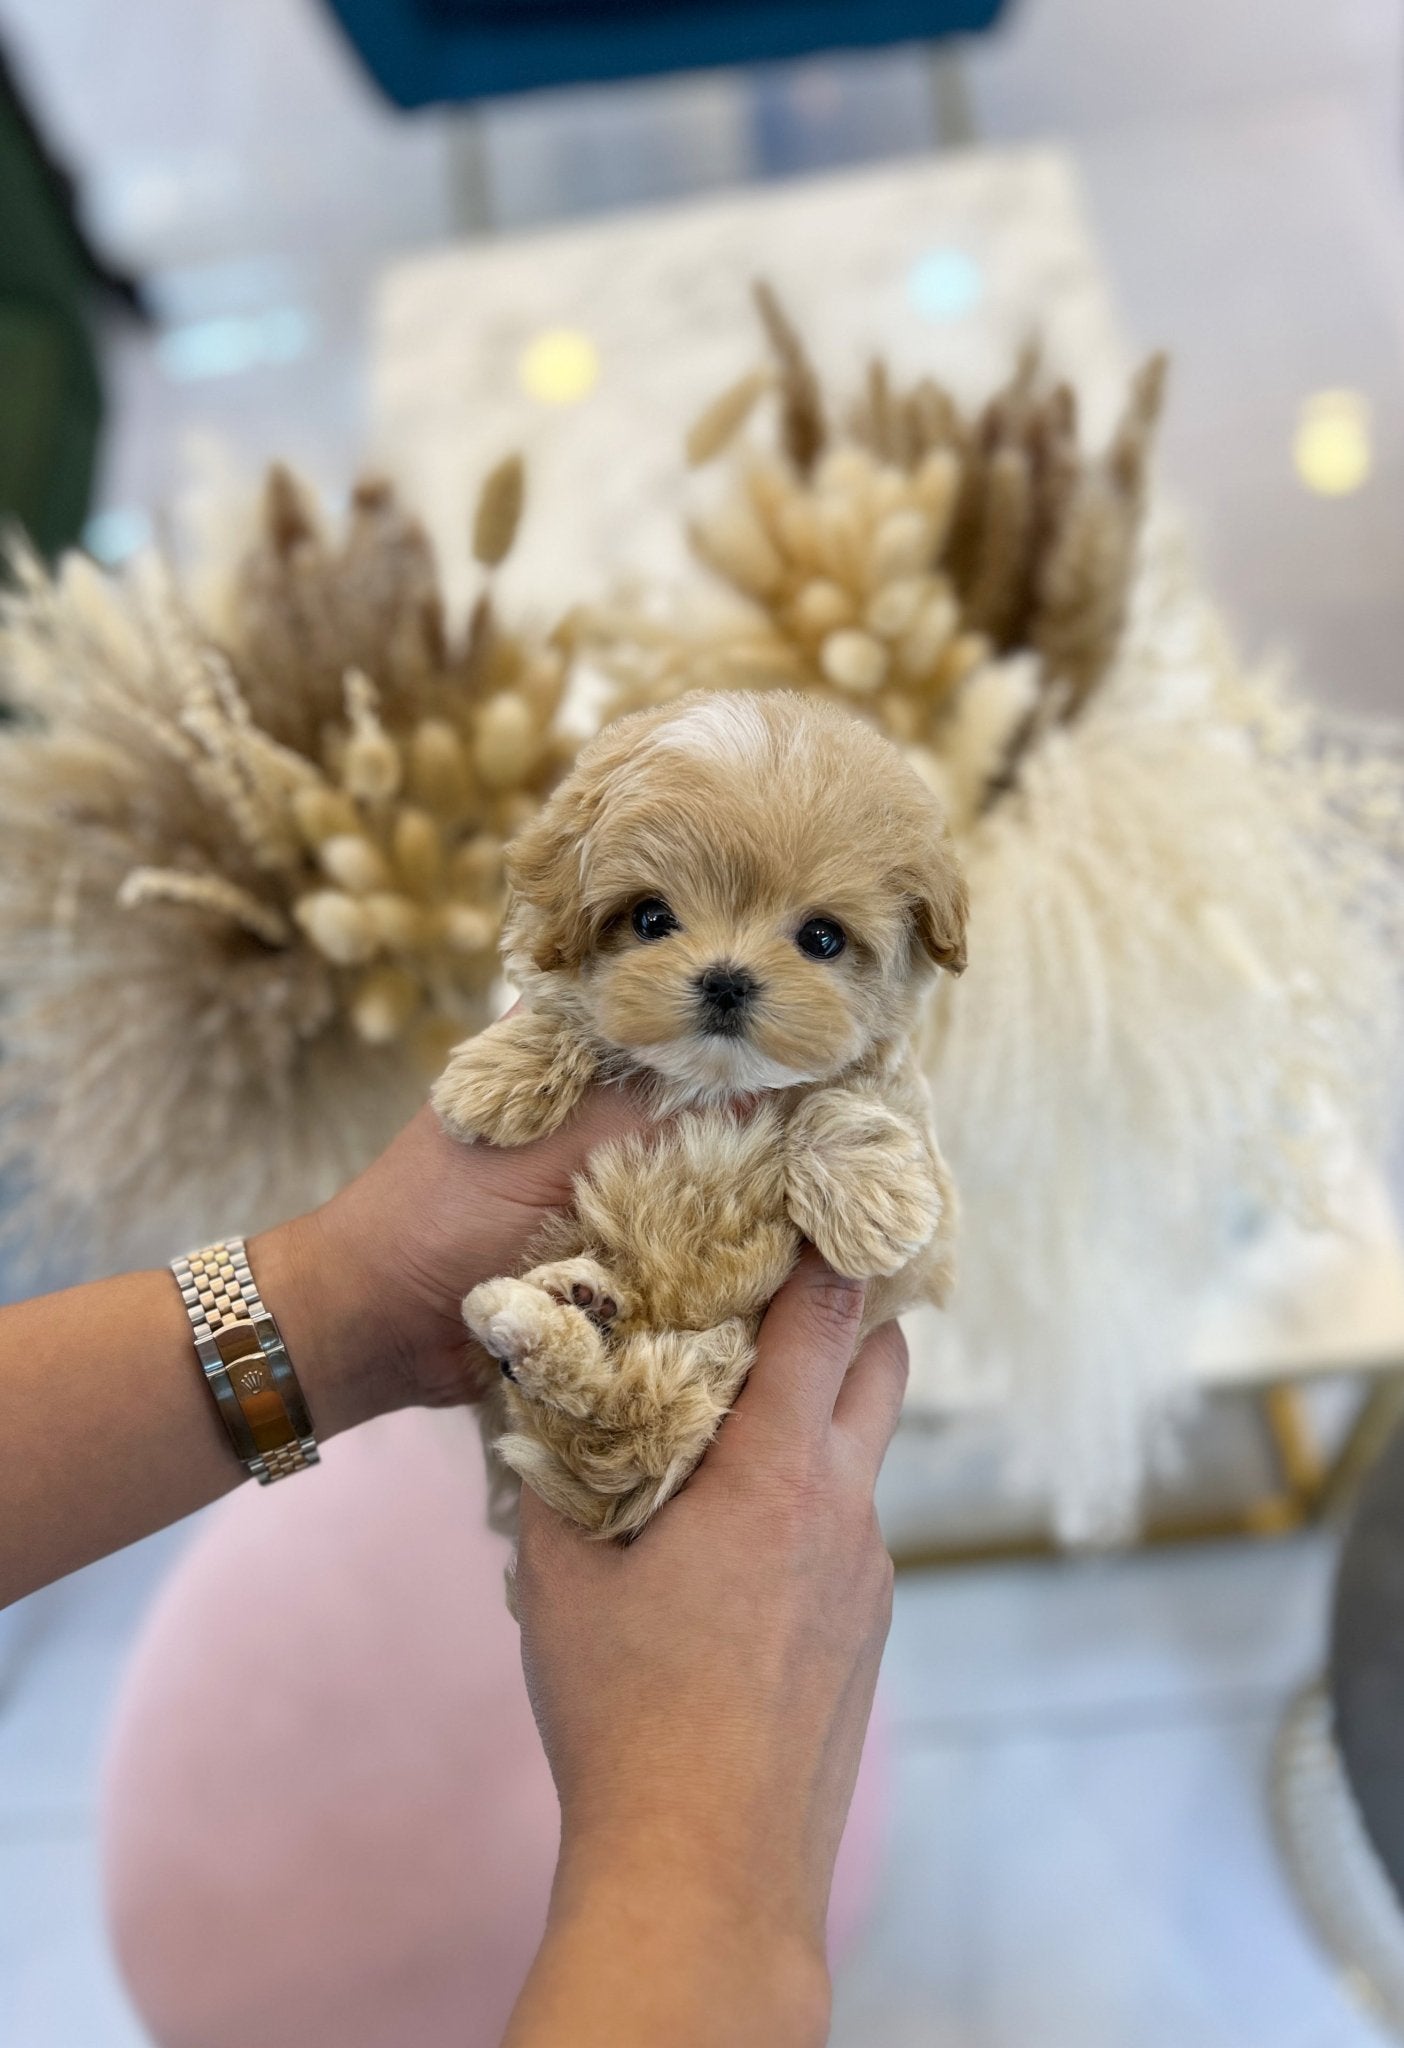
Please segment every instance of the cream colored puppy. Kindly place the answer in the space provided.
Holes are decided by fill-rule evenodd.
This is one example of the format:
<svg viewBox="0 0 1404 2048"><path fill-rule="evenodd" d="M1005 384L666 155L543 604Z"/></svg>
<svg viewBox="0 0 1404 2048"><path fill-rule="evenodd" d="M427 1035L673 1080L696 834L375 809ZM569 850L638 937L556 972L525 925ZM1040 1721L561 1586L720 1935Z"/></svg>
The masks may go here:
<svg viewBox="0 0 1404 2048"><path fill-rule="evenodd" d="M641 1075L659 1117L683 1112L650 1136L601 1149L577 1184L577 1202L536 1247L529 1271L478 1285L463 1303L466 1324L501 1369L482 1421L501 1461L573 1520L602 1535L634 1534L692 1471L749 1371L759 1318L808 1238L839 1273L869 1280L868 1327L922 1300L943 1302L950 1283L954 1198L910 1041L921 992L937 968L964 968L966 897L937 800L887 740L844 712L792 693L695 695L618 721L583 751L573 773L511 847L503 955L523 1007L454 1052L433 1093L435 1109L454 1136L515 1147L544 1135L567 1117L591 1082Z"/></svg>

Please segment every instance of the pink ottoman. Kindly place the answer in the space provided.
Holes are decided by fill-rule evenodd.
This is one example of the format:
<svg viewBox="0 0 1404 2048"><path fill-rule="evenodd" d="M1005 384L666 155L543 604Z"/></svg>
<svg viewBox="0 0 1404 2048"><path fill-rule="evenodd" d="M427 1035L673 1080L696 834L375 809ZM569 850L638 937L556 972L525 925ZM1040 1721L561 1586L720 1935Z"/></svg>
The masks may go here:
<svg viewBox="0 0 1404 2048"><path fill-rule="evenodd" d="M161 2048L251 2048L495 2048L543 1927L557 1838L557 1806L521 1681L517 1631L502 1602L503 1544L484 1529L484 1480L475 1424L467 1414L409 1411L331 1443L319 1471L269 1490L246 1488L217 1509L164 1590L134 1657L116 1717L106 1774L104 1852L108 1912L120 1964L137 2008ZM880 1762L871 1736L836 1877L829 1935L837 1946L853 1932L872 1889L881 1831Z"/></svg>

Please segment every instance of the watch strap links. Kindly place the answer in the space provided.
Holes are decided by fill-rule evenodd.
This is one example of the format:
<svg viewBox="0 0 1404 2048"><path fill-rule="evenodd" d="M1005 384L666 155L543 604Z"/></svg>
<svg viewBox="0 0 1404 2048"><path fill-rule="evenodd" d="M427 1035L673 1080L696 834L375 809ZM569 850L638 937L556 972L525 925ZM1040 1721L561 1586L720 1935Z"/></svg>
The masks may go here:
<svg viewBox="0 0 1404 2048"><path fill-rule="evenodd" d="M191 1323L196 1352L235 1452L262 1485L318 1463L318 1446L298 1380L277 1325L258 1292L242 1239L230 1239L178 1258L171 1265Z"/></svg>

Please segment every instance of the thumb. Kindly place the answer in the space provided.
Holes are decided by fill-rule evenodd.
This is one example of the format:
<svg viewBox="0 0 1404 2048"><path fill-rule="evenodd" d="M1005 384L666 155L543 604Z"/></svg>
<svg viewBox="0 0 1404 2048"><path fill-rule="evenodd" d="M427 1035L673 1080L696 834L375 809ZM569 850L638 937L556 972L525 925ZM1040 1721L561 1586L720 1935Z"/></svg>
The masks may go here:
<svg viewBox="0 0 1404 2048"><path fill-rule="evenodd" d="M866 1293L862 1283L836 1274L813 1248L806 1248L792 1273L771 1304L759 1331L755 1364L736 1409L745 1415L749 1431L758 1426L779 1433L791 1444L798 1438L822 1439L832 1421L836 1399L856 1350Z"/></svg>

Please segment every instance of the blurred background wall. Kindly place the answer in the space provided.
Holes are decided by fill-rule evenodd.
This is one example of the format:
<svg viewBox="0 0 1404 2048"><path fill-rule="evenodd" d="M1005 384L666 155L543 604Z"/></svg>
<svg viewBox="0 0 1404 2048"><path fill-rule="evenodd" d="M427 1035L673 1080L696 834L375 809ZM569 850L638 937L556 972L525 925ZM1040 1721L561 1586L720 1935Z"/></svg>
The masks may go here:
<svg viewBox="0 0 1404 2048"><path fill-rule="evenodd" d="M1176 379L1165 450L1170 482L1192 509L1211 580L1254 644L1284 641L1353 703L1391 702L1401 617L1395 570L1404 556L1404 408L1398 375L1404 303L1400 7L1382 0L1015 0L995 34L957 44L939 72L921 45L488 102L476 116L451 107L400 115L378 96L317 0L134 0L117 15L98 0L0 0L0 35L55 150L76 176L83 220L106 259L142 280L157 329L117 325L108 352L113 407L90 544L121 554L181 482L192 437L216 435L252 462L277 448L331 482L343 477L363 434L364 313L376 273L397 252L462 232L489 233L976 138L991 145L1054 137L1070 143L1132 337L1172 349ZM1303 487L1292 463L1300 410L1318 391L1358 391L1368 406L1370 487L1329 501Z"/></svg>

